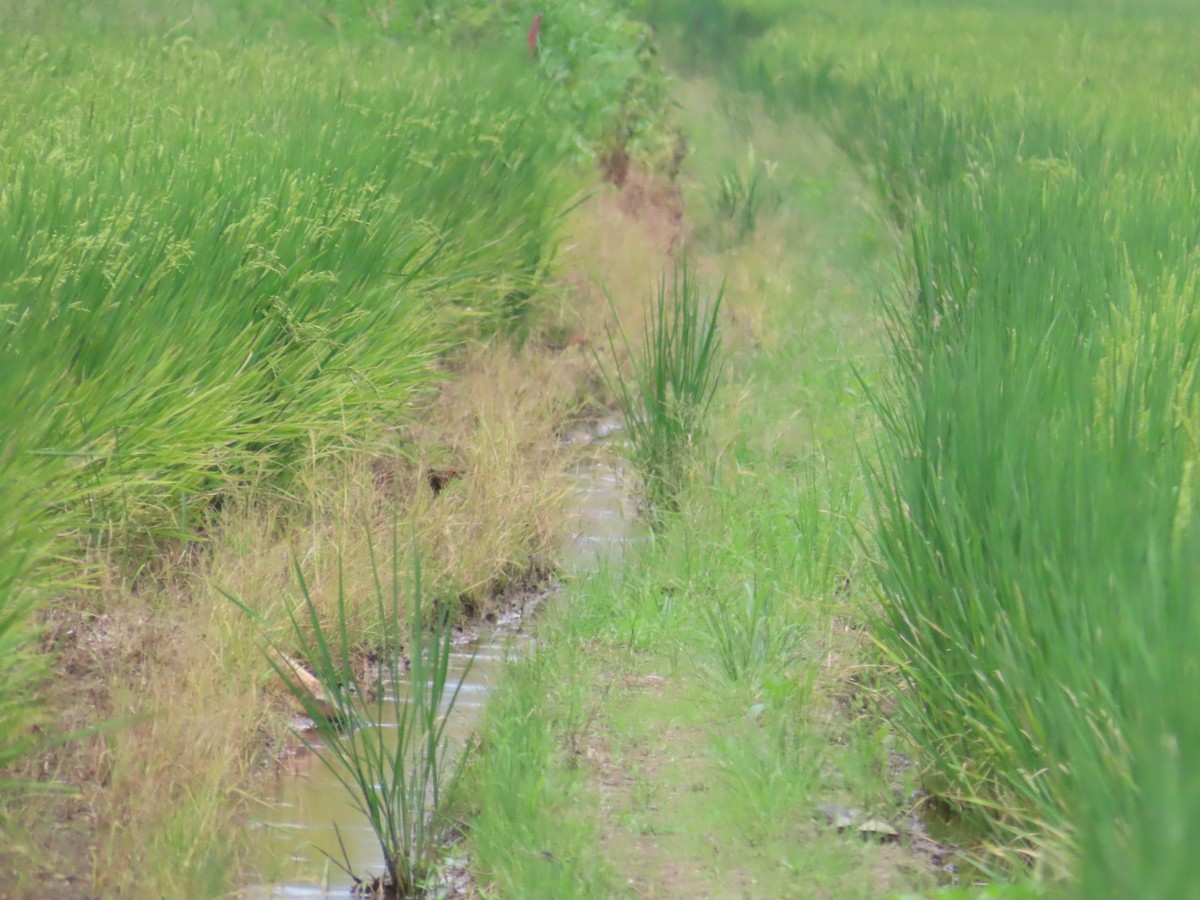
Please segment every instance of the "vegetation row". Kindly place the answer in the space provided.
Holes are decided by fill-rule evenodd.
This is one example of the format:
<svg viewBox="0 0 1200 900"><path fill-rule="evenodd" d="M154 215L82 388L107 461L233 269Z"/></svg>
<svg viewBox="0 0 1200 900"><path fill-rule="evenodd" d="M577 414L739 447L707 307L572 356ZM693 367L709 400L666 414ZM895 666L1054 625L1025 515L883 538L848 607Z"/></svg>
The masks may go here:
<svg viewBox="0 0 1200 900"><path fill-rule="evenodd" d="M876 399L884 428L870 463L877 516L876 549L884 597L876 635L902 672L902 722L932 761L935 795L1000 836L1003 850L1088 898L1196 896L1193 845L1200 831L1200 785L1194 760L1200 722L1188 695L1196 677L1197 609L1196 426L1198 410L1197 177L1200 149L1195 117L1197 63L1189 39L1199 24L1194 7L1180 3L819 2L796 5L764 2L653 4L699 42L741 35L745 79L769 95L812 113L872 175L910 243L908 294L892 303L894 377Z"/></svg>

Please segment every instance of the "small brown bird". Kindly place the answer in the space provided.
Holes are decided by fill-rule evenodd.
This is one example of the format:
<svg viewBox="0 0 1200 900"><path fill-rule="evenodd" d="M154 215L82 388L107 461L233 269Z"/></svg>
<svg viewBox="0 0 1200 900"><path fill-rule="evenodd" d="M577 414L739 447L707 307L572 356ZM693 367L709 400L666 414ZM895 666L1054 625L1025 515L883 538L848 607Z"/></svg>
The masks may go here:
<svg viewBox="0 0 1200 900"><path fill-rule="evenodd" d="M430 469L427 474L427 478L429 486L434 496L439 495L442 490L452 481L461 477L465 474L462 469L452 468L445 468L443 469Z"/></svg>

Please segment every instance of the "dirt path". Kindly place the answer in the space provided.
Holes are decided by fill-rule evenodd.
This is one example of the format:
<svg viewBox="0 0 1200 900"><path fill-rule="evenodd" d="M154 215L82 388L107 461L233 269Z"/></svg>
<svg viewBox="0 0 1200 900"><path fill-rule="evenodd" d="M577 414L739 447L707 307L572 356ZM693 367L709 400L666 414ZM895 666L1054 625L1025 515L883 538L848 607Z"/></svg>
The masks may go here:
<svg viewBox="0 0 1200 900"><path fill-rule="evenodd" d="M678 713L680 684L653 673L623 678L615 703L625 709L639 710L644 722L654 722L657 727L650 733L628 729L629 722L614 722L611 715L604 716L586 750L589 782L600 798L600 837L607 857L618 864L632 895L648 898L696 898L743 897L757 885L756 877L723 844L723 835L709 815L722 774L714 769L708 750L711 725Z"/></svg>

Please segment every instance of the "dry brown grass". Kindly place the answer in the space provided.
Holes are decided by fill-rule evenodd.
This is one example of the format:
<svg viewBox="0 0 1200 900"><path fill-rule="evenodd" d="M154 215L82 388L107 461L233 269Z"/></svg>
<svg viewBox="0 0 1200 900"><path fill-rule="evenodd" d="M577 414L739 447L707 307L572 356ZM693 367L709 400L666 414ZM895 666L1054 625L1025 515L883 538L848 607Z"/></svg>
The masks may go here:
<svg viewBox="0 0 1200 900"><path fill-rule="evenodd" d="M246 782L255 754L248 749L282 737L278 724L280 709L264 691L248 635L228 625L214 592L204 592L197 573L195 592L184 589L185 579L156 591L147 586L117 596L115 585L103 585L90 601L91 610L58 608L50 632L62 648L45 701L63 732L109 722L102 731L62 746L35 761L41 780L70 786L70 796L49 795L24 805L17 813L29 837L11 881L0 881L0 894L15 896L37 896L47 876L73 883L86 897L203 896L219 886L224 869L236 854L236 832L220 826L244 808L238 788ZM101 600L108 609L95 612Z"/></svg>
<svg viewBox="0 0 1200 900"><path fill-rule="evenodd" d="M645 306L661 274L669 267L669 258L686 245L687 231L682 215L682 201L675 186L662 185L637 172L630 174L622 191L605 184L579 209L569 238L561 252L568 271L556 316L568 336L584 346L603 352L607 345L605 328L612 324L614 311L631 335L639 334ZM605 298L605 292L612 301L611 308Z"/></svg>
<svg viewBox="0 0 1200 900"><path fill-rule="evenodd" d="M320 610L332 617L341 585L350 605L353 641L369 649L375 627L373 558L381 571L390 571L393 526L400 526L400 572L407 570L410 534L416 533L429 598L480 616L496 610L507 590L543 578L553 565L562 526L569 449L557 439L565 424L604 405L593 347L603 353L605 324L612 317L602 283L627 328L639 329L642 304L682 231L672 195L632 178L623 193L603 186L569 222L562 279L535 334L519 348L501 340L464 348L446 363L446 382L386 435L393 452L357 450L298 472L284 495L249 491L224 505L203 544L165 544L134 574L116 551L95 552L78 561L103 574L85 591L63 599L46 613L46 647L57 651L54 676L44 695L51 735L102 726L102 730L43 753L20 773L66 790L23 800L7 810L27 839L0 851L0 897L58 894L89 897L205 897L228 892L246 851L245 821L288 734L289 702L261 652L255 629L226 593L254 608L288 650L285 610L299 595L293 568L298 565Z"/></svg>

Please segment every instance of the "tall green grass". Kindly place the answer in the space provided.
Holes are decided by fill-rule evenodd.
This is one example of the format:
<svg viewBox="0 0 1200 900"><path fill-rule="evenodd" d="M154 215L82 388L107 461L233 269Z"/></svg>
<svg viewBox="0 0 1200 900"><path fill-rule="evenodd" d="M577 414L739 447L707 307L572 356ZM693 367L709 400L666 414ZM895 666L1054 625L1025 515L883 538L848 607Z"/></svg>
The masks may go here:
<svg viewBox="0 0 1200 900"><path fill-rule="evenodd" d="M770 23L745 51L746 74L770 95L812 111L871 173L910 236L910 294L893 303L895 380L878 398L884 427L873 466L880 572L885 592L877 636L902 669L902 723L929 754L935 794L1000 833L1005 846L1080 897L1197 897L1200 873L1191 849L1200 835L1196 741L1200 720L1189 697L1196 675L1196 464L1198 293L1196 62L1189 37L1200 23L1194 8L1172 2L1121 5L862 2L783 8L767 2L734 3Z"/></svg>

